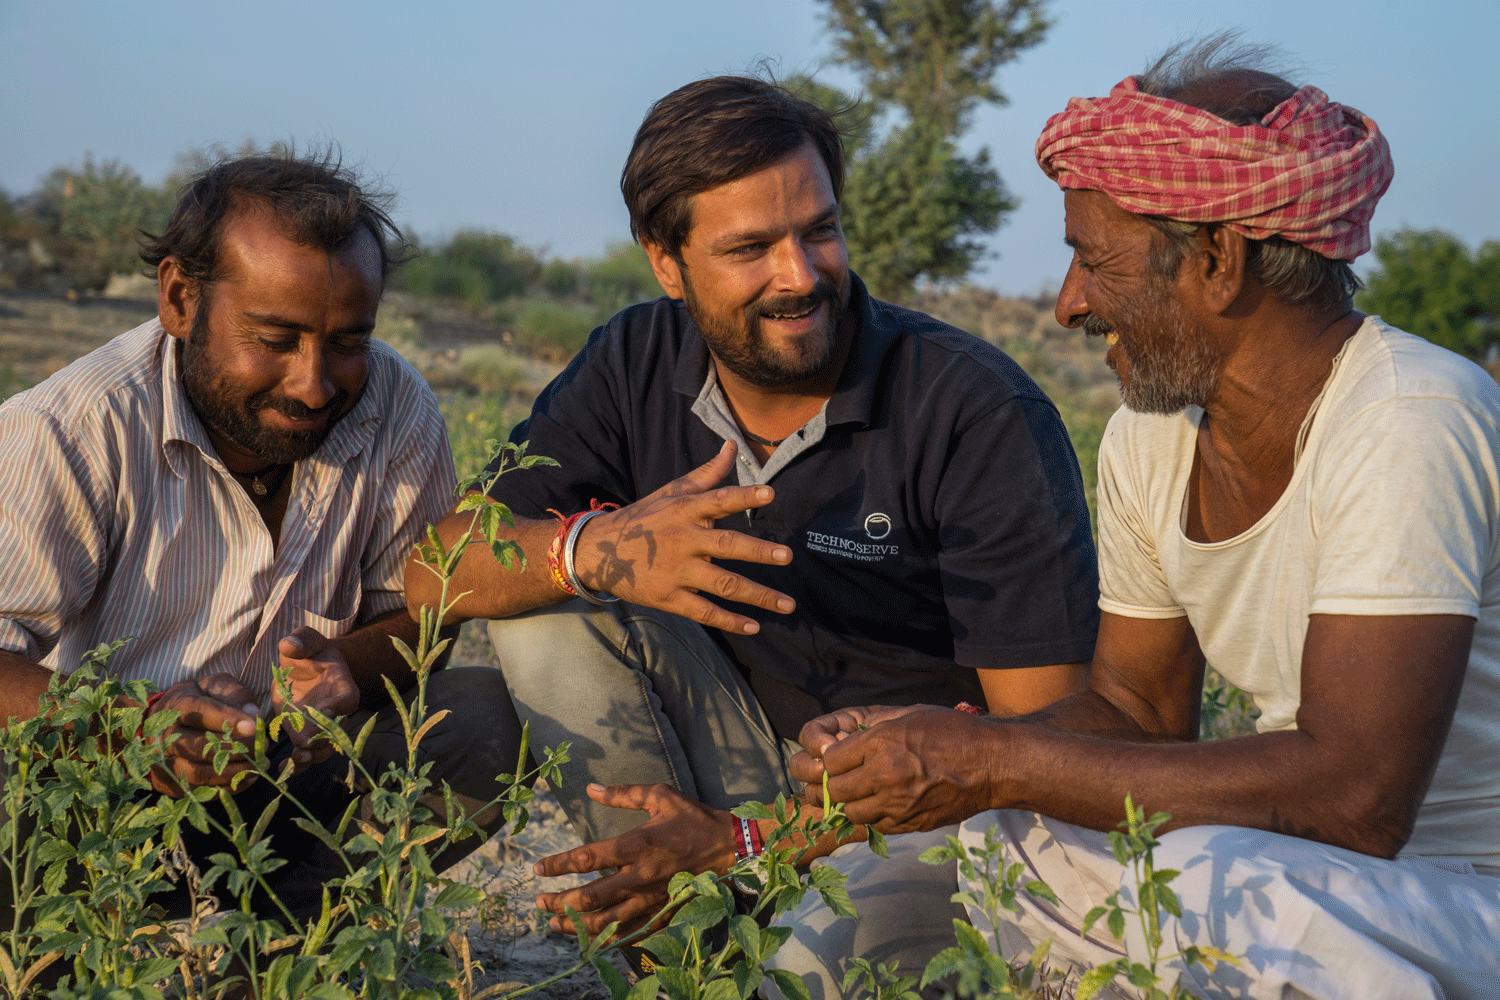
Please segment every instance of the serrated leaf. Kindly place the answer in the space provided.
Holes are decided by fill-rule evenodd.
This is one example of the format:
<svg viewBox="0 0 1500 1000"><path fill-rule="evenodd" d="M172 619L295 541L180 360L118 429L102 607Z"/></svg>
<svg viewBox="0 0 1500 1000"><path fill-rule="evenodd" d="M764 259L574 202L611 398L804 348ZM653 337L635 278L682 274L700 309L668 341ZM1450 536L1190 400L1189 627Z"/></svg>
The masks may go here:
<svg viewBox="0 0 1500 1000"><path fill-rule="evenodd" d="M864 829L867 833L870 850L882 858L889 859L889 854L885 837L872 826L866 825Z"/></svg>
<svg viewBox="0 0 1500 1000"><path fill-rule="evenodd" d="M843 918L852 918L857 917L857 913L847 888L840 884L817 889L825 905L837 916Z"/></svg>
<svg viewBox="0 0 1500 1000"><path fill-rule="evenodd" d="M955 936L960 947L965 951L973 955L981 955L990 953L989 945L982 932L965 921L954 919Z"/></svg>
<svg viewBox="0 0 1500 1000"><path fill-rule="evenodd" d="M964 965L964 953L959 947L951 947L942 950L929 961L919 982L919 987L924 988L933 982L958 973Z"/></svg>
<svg viewBox="0 0 1500 1000"><path fill-rule="evenodd" d="M1117 940L1123 940L1125 925L1125 915L1122 909L1114 909L1109 912L1107 922L1107 926L1112 936Z"/></svg>

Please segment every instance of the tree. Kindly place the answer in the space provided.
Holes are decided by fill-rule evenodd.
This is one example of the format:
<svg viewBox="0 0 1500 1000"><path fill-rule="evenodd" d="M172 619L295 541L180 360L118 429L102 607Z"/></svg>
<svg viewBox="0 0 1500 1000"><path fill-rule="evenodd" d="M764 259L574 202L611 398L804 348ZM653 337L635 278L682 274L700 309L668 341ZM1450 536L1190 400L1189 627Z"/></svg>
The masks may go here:
<svg viewBox="0 0 1500 1000"><path fill-rule="evenodd" d="M854 142L842 208L851 262L877 296L899 300L908 296L917 280L954 280L966 276L985 252L980 237L994 231L1015 204L989 161L987 148L966 158L956 145L980 102L1008 103L993 79L998 68L1041 41L1049 25L1043 14L1044 0L828 0L827 24L834 37L835 61L855 68L875 109L889 124L884 134ZM820 93L803 91L829 107L838 93L823 86Z"/></svg>
<svg viewBox="0 0 1500 1000"><path fill-rule="evenodd" d="M136 235L141 229L159 231L171 211L169 199L158 189L144 184L136 172L113 159L98 163L91 154L86 156L81 171L59 166L50 173L37 197L38 214L46 223L69 286L78 290L103 288L111 274L138 271L141 266L137 252Z"/></svg>
<svg viewBox="0 0 1500 1000"><path fill-rule="evenodd" d="M1389 323L1477 361L1492 362L1491 352L1500 341L1500 242L1488 241L1474 255L1461 240L1441 230L1417 230L1406 228L1378 238L1374 252L1379 265L1366 277L1366 288L1355 299L1360 310L1381 316Z"/></svg>

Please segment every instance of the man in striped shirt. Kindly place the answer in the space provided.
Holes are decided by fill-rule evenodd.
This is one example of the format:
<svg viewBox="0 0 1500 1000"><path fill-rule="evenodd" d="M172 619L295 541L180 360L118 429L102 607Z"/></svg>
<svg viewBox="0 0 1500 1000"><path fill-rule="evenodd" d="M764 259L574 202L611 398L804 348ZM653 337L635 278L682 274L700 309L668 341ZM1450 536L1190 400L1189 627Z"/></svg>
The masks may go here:
<svg viewBox="0 0 1500 1000"><path fill-rule="evenodd" d="M131 636L108 666L118 677L150 679L165 692L149 708L182 712L152 784L172 796L192 786L226 786L251 765L242 754L216 769L206 740L209 732L254 733L257 715L304 705L361 722L372 712L381 716L363 762L376 775L407 752L384 679L406 690L415 679L391 639L416 645L416 627L405 608L402 573L414 539L450 507L455 476L443 424L428 386L395 352L371 338L397 232L382 207L330 158L256 157L215 165L187 189L162 236L147 239L142 257L158 271L159 315L0 406L0 675L0 717L30 717L54 670L70 671L98 643ZM475 668L434 674L426 704L454 712L425 739L423 757L469 807L488 803L498 790L493 777L514 764L516 726L504 685L493 671ZM341 764L307 727L272 750L273 766L290 757L298 773L291 790L307 805L335 819L349 802ZM340 872L334 859L287 820L269 827L279 853L290 860L272 886L292 909L318 905L322 880ZM239 782L237 804L248 818L271 802L270 783ZM292 702L285 706L273 678L278 669L288 672ZM197 855L224 848L199 839L189 846Z"/></svg>

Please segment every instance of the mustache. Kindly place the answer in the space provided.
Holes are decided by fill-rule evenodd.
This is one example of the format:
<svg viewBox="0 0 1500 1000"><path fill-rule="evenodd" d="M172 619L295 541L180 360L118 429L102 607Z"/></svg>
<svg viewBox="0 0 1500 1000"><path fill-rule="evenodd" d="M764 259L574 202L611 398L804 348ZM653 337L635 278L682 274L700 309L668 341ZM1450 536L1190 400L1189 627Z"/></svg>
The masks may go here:
<svg viewBox="0 0 1500 1000"><path fill-rule="evenodd" d="M810 311L826 300L837 300L838 288L828 279L822 278L807 295L783 294L764 299L755 303L747 310L750 316L799 315Z"/></svg>
<svg viewBox="0 0 1500 1000"><path fill-rule="evenodd" d="M1080 322L1080 327L1087 335L1100 336L1114 332L1114 327L1100 318L1096 314L1090 313Z"/></svg>
<svg viewBox="0 0 1500 1000"><path fill-rule="evenodd" d="M286 397L274 397L265 393L257 395L248 401L247 406L252 412L267 409L271 409L291 419L308 419L318 416L331 414L340 410L348 400L349 394L344 390L340 390L324 406L314 409L299 401Z"/></svg>

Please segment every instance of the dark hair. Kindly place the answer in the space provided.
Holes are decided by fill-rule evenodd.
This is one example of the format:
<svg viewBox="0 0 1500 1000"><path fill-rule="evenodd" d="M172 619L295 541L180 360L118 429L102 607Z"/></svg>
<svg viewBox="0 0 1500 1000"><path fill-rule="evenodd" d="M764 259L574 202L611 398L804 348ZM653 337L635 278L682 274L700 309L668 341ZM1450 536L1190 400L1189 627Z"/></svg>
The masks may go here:
<svg viewBox="0 0 1500 1000"><path fill-rule="evenodd" d="M740 76L721 76L690 83L654 103L637 132L621 176L621 191L630 214L631 234L639 242L655 243L680 261L680 248L686 241L692 224L689 201L692 195L735 180L766 167L811 142L823 160L832 183L835 201L842 197L845 167L842 134L831 113L772 81Z"/></svg>
<svg viewBox="0 0 1500 1000"><path fill-rule="evenodd" d="M383 279L402 259L403 240L387 212L390 195L364 191L355 172L343 166L335 148L301 157L291 150L281 155L260 155L220 161L188 181L162 235L140 234L140 257L155 270L168 256L176 259L186 276L205 285L219 279L220 234L226 218L255 202L266 206L280 219L296 242L332 253L345 249L363 229L375 238L381 253Z"/></svg>
<svg viewBox="0 0 1500 1000"><path fill-rule="evenodd" d="M1266 68L1279 56L1273 47L1242 43L1238 32L1227 31L1193 44L1182 43L1167 50L1147 71L1135 78L1141 93L1176 101L1206 111L1236 125L1258 125L1269 112L1296 92L1296 86ZM1331 259L1277 235L1258 240L1247 239L1246 271L1279 301L1321 309L1337 306L1364 286L1348 262ZM1174 278L1202 225L1159 216L1143 216L1156 230L1150 252L1150 265L1160 276Z"/></svg>

